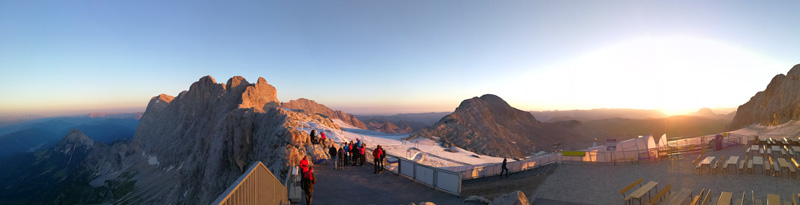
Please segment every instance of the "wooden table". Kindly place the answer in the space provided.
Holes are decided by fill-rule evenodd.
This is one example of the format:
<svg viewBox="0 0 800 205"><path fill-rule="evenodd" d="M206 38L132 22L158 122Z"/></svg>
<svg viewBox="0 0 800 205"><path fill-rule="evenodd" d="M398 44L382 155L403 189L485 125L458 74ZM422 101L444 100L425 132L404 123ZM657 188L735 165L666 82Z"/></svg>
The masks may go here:
<svg viewBox="0 0 800 205"><path fill-rule="evenodd" d="M646 193L648 193L648 196L650 196L650 191L654 188L656 188L656 192L657 190L656 186L658 185L658 182L655 182L651 181L646 184L642 186L629 195L639 200L639 201L641 205L641 200L642 196Z"/></svg>
<svg viewBox="0 0 800 205"><path fill-rule="evenodd" d="M779 195L773 194L768 194L767 199L767 205L781 205L780 199Z"/></svg>
<svg viewBox="0 0 800 205"><path fill-rule="evenodd" d="M758 154L759 150L759 146L757 145L752 145L750 150L751 154Z"/></svg>
<svg viewBox="0 0 800 205"><path fill-rule="evenodd" d="M738 164L739 156L732 156L727 160L726 164L729 165L733 165L734 173L737 172L734 170L738 167L736 167ZM727 173L731 173L730 171L730 167L732 166L729 166L728 170L729 172Z"/></svg>
<svg viewBox="0 0 800 205"><path fill-rule="evenodd" d="M732 192L722 192L718 201L717 200L717 205L730 205L731 203L732 196Z"/></svg>
<svg viewBox="0 0 800 205"><path fill-rule="evenodd" d="M777 156L780 156L781 153L780 152L782 148L781 147L777 145L773 145L771 148L772 153L770 153L774 155L772 156L776 156L776 152L777 152Z"/></svg>
<svg viewBox="0 0 800 205"><path fill-rule="evenodd" d="M708 173L710 174L711 170L710 163L716 158L713 156L707 156L705 159L700 162L701 167L703 166L707 166L709 171Z"/></svg>
<svg viewBox="0 0 800 205"><path fill-rule="evenodd" d="M795 154L795 158L800 158L800 146L792 146L792 148Z"/></svg>
<svg viewBox="0 0 800 205"><path fill-rule="evenodd" d="M692 194L692 189L686 188L682 188L678 193L671 195L671 197L668 202L668 204L677 205L681 205L686 203L682 203Z"/></svg>
<svg viewBox="0 0 800 205"><path fill-rule="evenodd" d="M780 173L781 177L784 169L784 167L787 171L787 176L788 178L790 174L789 171L789 166L790 166L789 162L786 161L785 158L777 158L780 166L781 168Z"/></svg>
<svg viewBox="0 0 800 205"><path fill-rule="evenodd" d="M753 156L753 168L755 169L756 166L761 166L762 174L764 170L763 157L759 156Z"/></svg>

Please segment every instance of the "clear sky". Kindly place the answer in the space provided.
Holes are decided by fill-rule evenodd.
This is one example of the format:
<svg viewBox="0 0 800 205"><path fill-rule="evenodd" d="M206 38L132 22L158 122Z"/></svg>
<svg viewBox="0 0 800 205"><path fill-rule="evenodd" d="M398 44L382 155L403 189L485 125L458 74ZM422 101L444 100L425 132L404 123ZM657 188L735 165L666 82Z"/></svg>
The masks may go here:
<svg viewBox="0 0 800 205"><path fill-rule="evenodd" d="M238 74L253 82L260 76L276 87L281 101L305 97L347 112L360 114L452 111L462 100L487 93L497 94L515 107L525 110L616 108L660 109L671 114L693 111L703 107L736 107L764 88L774 75L786 72L800 60L800 1L394 1L0 1L0 115L17 114L64 115L90 112L143 111L150 97L163 93L176 95L204 75L213 75L220 83Z"/></svg>

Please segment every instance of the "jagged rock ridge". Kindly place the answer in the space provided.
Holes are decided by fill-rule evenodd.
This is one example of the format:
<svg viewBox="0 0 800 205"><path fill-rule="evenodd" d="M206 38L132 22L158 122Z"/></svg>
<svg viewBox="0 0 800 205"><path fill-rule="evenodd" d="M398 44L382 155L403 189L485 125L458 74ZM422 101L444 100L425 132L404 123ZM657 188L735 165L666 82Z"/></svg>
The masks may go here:
<svg viewBox="0 0 800 205"><path fill-rule="evenodd" d="M738 108L734 118L730 125L730 129L733 130L755 124L767 126L773 126L782 124L792 120L800 120L800 64L792 67L786 75L782 74L776 75L767 86L765 90L757 93L747 102Z"/></svg>
<svg viewBox="0 0 800 205"><path fill-rule="evenodd" d="M296 100L291 100L285 103L281 103L281 107L285 108L301 110L311 113L315 113L324 115L333 119L339 119L346 123L359 128L364 129L370 129L363 122L359 120L354 116L346 113L340 110L333 110L327 107L312 100L307 99L303 98L300 98Z"/></svg>
<svg viewBox="0 0 800 205"><path fill-rule="evenodd" d="M367 127L371 130L379 131L385 133L409 133L413 131L413 129L408 125L403 126L402 128L399 126L389 121L382 121L378 122L374 121L371 121L367 123Z"/></svg>
<svg viewBox="0 0 800 205"><path fill-rule="evenodd" d="M314 146L309 146L308 135L297 130L299 121L312 121L339 129L329 118L316 115L310 116L280 109L275 88L262 77L253 85L237 75L223 84L218 83L210 76L204 76L176 97L163 94L153 97L150 101L133 138L129 143L119 143L112 146L100 146L95 148L87 159L86 169L93 174L91 184L94 190L83 196L81 201L85 203L105 203L206 204L211 202L239 177L252 162L261 161L279 178L284 177L290 164L296 164L308 152L318 152Z"/></svg>

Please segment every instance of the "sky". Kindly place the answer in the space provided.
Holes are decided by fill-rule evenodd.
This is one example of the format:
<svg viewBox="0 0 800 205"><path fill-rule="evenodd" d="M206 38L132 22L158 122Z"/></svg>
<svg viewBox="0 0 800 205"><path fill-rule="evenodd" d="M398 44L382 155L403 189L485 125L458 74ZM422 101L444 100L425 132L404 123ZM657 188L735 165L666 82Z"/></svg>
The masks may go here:
<svg viewBox="0 0 800 205"><path fill-rule="evenodd" d="M262 76L277 89L280 101L308 98L333 108L356 114L382 114L453 111L462 100L489 93L498 95L514 107L524 110L560 110L606 108L660 109L670 115L691 112L703 107L737 107L765 88L773 76L787 71L800 60L800 1L416 1L79 1L45 1L0 1L0 115L36 114L49 116L101 112L121 112L142 111L151 97L163 93L175 96L203 76L210 75L222 83L232 76L243 76L251 82Z"/></svg>

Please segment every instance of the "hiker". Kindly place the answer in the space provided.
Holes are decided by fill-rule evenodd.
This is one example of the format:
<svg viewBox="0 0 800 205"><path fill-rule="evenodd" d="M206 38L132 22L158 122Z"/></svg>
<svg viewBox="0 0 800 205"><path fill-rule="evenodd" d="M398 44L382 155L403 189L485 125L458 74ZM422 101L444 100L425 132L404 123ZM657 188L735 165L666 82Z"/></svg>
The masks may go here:
<svg viewBox="0 0 800 205"><path fill-rule="evenodd" d="M351 147L349 143L350 142L345 142L344 153L344 159L345 161L344 166L349 166L350 162L350 151Z"/></svg>
<svg viewBox="0 0 800 205"><path fill-rule="evenodd" d="M508 176L508 171L509 171L507 167L507 158L504 157L504 159L502 163L502 170L500 174L502 178L503 172L505 172L507 178Z"/></svg>
<svg viewBox="0 0 800 205"><path fill-rule="evenodd" d="M364 166L365 164L366 159L365 150L365 146L364 148L363 146L359 148L359 154L361 166Z"/></svg>
<svg viewBox="0 0 800 205"><path fill-rule="evenodd" d="M350 145L350 149L349 149L351 156L351 165L355 166L356 164L357 166L358 154L358 150L353 142L351 142Z"/></svg>
<svg viewBox="0 0 800 205"><path fill-rule="evenodd" d="M378 145L378 147L381 151L380 160L379 159L380 167L379 173L381 173L384 169L385 171L385 164L384 166L386 155L386 151L381 147L383 146Z"/></svg>
<svg viewBox="0 0 800 205"><path fill-rule="evenodd" d="M302 172L300 173L303 174L308 171L309 167L309 163L307 158L309 157L305 156L304 156L300 163L300 167Z"/></svg>
<svg viewBox="0 0 800 205"><path fill-rule="evenodd" d="M313 129L310 134L311 142L313 144L318 144L317 138L316 135L316 131L317 130Z"/></svg>
<svg viewBox="0 0 800 205"><path fill-rule="evenodd" d="M324 131L319 133L321 133L320 143L324 145L325 145L326 140L326 136Z"/></svg>
<svg viewBox="0 0 800 205"><path fill-rule="evenodd" d="M373 152L373 154L374 160L373 158L374 164L374 174L375 174L379 173L380 169L380 163L381 155L383 154L381 149L380 146L379 144Z"/></svg>
<svg viewBox="0 0 800 205"><path fill-rule="evenodd" d="M346 164L346 154L344 146L344 142L340 148L339 147L338 154L338 159L339 163L338 169L343 170L343 168Z"/></svg>
<svg viewBox="0 0 800 205"><path fill-rule="evenodd" d="M362 143L360 139L358 137L356 140L356 146L358 147L362 147Z"/></svg>
<svg viewBox="0 0 800 205"><path fill-rule="evenodd" d="M333 164L333 165L332 169L338 169L338 164L336 159L337 151L337 150L334 145L331 145L329 149L330 160Z"/></svg>
<svg viewBox="0 0 800 205"><path fill-rule="evenodd" d="M313 168L309 168L308 172L304 173L302 178L301 183L302 188L305 193L306 201L308 205L310 205L312 201L313 187L316 181L316 180L313 173Z"/></svg>

